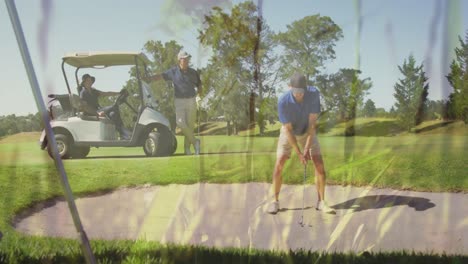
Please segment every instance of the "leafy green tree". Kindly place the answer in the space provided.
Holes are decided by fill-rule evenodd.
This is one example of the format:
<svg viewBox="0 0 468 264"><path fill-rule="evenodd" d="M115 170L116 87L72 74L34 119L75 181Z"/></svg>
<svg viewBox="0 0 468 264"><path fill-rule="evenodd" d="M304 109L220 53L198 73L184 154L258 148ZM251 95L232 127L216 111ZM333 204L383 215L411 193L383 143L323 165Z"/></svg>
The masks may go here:
<svg viewBox="0 0 468 264"><path fill-rule="evenodd" d="M40 131L44 129L44 124L40 112L38 112L30 119L32 119L33 125L33 130L36 131Z"/></svg>
<svg viewBox="0 0 468 264"><path fill-rule="evenodd" d="M394 106L392 106L389 112L389 116L393 118L397 116L397 112Z"/></svg>
<svg viewBox="0 0 468 264"><path fill-rule="evenodd" d="M266 97L262 102L259 113L261 113L262 117L257 118L262 121L262 125L263 124L267 123L272 124L277 120L278 120L278 111L277 107L278 103L278 98L275 91L276 90L268 89L272 93Z"/></svg>
<svg viewBox="0 0 468 264"><path fill-rule="evenodd" d="M405 59L403 65L398 67L404 77L397 82L394 87L395 92L394 96L397 101L395 105L396 107L397 117L401 126L409 131L414 126L420 124L423 120L424 110L424 106L427 99L429 85L428 85L426 76L423 70L423 65L417 66L413 55L409 55L408 60Z"/></svg>
<svg viewBox="0 0 468 264"><path fill-rule="evenodd" d="M375 115L377 117L389 117L392 115L388 112L383 108L376 108Z"/></svg>
<svg viewBox="0 0 468 264"><path fill-rule="evenodd" d="M426 108L425 119L428 120L432 120L436 119L440 120L440 119L444 118L446 106L446 101L444 100L428 100L426 103L425 110Z"/></svg>
<svg viewBox="0 0 468 264"><path fill-rule="evenodd" d="M338 90L337 83L334 78L337 75L318 74L312 84L317 87L320 91L321 96L322 96L321 100L322 112L333 113L331 112L336 112L339 103L338 99L339 95L336 91Z"/></svg>
<svg viewBox="0 0 468 264"><path fill-rule="evenodd" d="M0 116L0 137L14 134L22 132L28 132L39 131L43 128L39 113L35 114L29 114L25 116L16 116L15 114L4 116Z"/></svg>
<svg viewBox="0 0 468 264"><path fill-rule="evenodd" d="M202 81L204 84L204 88L207 94L209 114L212 120L222 115L227 123L227 135L236 134L240 129L248 128L249 118L249 90L247 87L240 85L236 76L235 71L226 67L221 62L220 64L212 60L211 61L204 70L204 74L202 77Z"/></svg>
<svg viewBox="0 0 468 264"><path fill-rule="evenodd" d="M233 89L241 89L241 91L236 92L230 91L234 94L244 94L244 88L248 88L248 104L249 126L255 125L256 117L262 134L264 127L264 119L265 113L263 113L262 101L273 93L276 80L276 71L274 67L276 59L273 50L275 44L272 39L273 34L263 18L259 13L256 5L249 1L243 2L233 7L230 14L225 12L219 7L213 8L211 13L205 17L205 28L199 32L199 39L202 45L211 47L213 54L211 61L218 67L225 67L233 72L229 74L229 79L235 79L236 83L229 86ZM260 113L256 115L256 109L260 109Z"/></svg>
<svg viewBox="0 0 468 264"><path fill-rule="evenodd" d="M1 121L0 126L1 134L4 135L2 136L15 134L21 132L18 127L18 125L17 118L15 114L11 114L13 115L8 115L3 117L0 121Z"/></svg>
<svg viewBox="0 0 468 264"><path fill-rule="evenodd" d="M375 116L376 112L376 107L374 102L370 99L368 99L365 103L363 109L363 113L365 117L371 117Z"/></svg>
<svg viewBox="0 0 468 264"><path fill-rule="evenodd" d="M329 75L318 75L314 83L319 88L323 98L322 102L324 105L325 111L330 111L336 113L338 116L340 121L348 121L355 118L356 115L355 110L358 105L362 105L364 97L368 94L368 90L373 86L370 78L360 79L359 77L360 71L352 69L340 69L337 73Z"/></svg>
<svg viewBox="0 0 468 264"><path fill-rule="evenodd" d="M455 49L456 58L451 64L450 68L450 72L447 77L448 80L454 90L451 96L450 101L452 110L455 117L457 119L463 120L468 125L468 31L467 31L464 42L460 36L459 39L461 47Z"/></svg>
<svg viewBox="0 0 468 264"><path fill-rule="evenodd" d="M456 94L452 93L450 94L445 106L444 118L453 120L457 119L457 115L455 107L455 95Z"/></svg>
<svg viewBox="0 0 468 264"><path fill-rule="evenodd" d="M318 15L308 16L294 22L287 26L287 30L276 35L275 40L282 46L283 50L281 58L281 76L283 80L288 79L294 71L300 71L305 73L308 80L319 72L319 68L323 67L325 61L335 58L334 43L343 37L342 31L340 27L334 23L330 17Z"/></svg>

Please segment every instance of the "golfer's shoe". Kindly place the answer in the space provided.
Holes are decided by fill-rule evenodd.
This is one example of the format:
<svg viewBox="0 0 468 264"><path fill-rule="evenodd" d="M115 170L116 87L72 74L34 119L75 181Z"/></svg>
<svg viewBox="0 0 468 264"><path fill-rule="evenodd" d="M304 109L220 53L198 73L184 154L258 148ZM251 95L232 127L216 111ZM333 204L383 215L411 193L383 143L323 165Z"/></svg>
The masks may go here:
<svg viewBox="0 0 468 264"><path fill-rule="evenodd" d="M279 210L279 201L274 201L270 203L267 209L267 212L271 214L276 214Z"/></svg>
<svg viewBox="0 0 468 264"><path fill-rule="evenodd" d="M195 154L195 155L199 155L200 153L200 140L198 139L197 138L194 144Z"/></svg>
<svg viewBox="0 0 468 264"><path fill-rule="evenodd" d="M325 201L323 199L321 202L320 200L317 204L316 210L321 211L325 213L332 214L336 214L336 212L333 208L329 207Z"/></svg>

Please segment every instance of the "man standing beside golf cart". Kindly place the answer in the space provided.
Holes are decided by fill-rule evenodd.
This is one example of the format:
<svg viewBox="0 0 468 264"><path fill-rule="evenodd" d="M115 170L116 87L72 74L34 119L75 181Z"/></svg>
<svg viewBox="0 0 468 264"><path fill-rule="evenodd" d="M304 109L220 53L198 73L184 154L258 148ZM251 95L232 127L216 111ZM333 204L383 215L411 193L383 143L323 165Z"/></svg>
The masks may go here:
<svg viewBox="0 0 468 264"><path fill-rule="evenodd" d="M163 79L172 82L174 87L175 93L176 122L178 127L181 129L185 137L184 140L184 149L186 155L191 155L191 146L193 144L196 156L200 154L200 140L195 137L193 131L195 126L197 105L196 104L196 94L201 95L201 82L200 77L197 71L189 66L189 60L191 55L182 50L177 54L178 65L173 67L163 73L141 78L146 81L155 81Z"/></svg>
<svg viewBox="0 0 468 264"><path fill-rule="evenodd" d="M130 133L124 126L120 115L119 107L115 105L104 107L99 106L98 98L100 96L114 96L119 95L123 92L127 92L125 90L118 92L111 92L113 91L106 92L100 91L92 87L95 81L95 77L85 73L82 77L82 81L79 88L80 92L80 98L85 101L88 109L92 109L92 111L88 110L86 114L104 116L107 114L114 123L118 132L119 132L121 139L126 140L130 140Z"/></svg>
<svg viewBox="0 0 468 264"><path fill-rule="evenodd" d="M308 160L312 160L315 166L316 184L318 195L317 210L327 213L334 213L334 210L327 205L325 201L325 170L319 144L316 135L316 122L320 109L320 98L319 91L314 87L308 87L306 77L302 74L298 73L294 73L290 79L289 90L278 100L278 112L280 121L282 125L278 142L277 151L277 158L273 173L273 181L274 199L269 205L267 211L272 214L276 214L279 210L279 195L282 183L282 178L281 173L286 161L290 157L292 148L296 153L301 163L306 166Z"/></svg>

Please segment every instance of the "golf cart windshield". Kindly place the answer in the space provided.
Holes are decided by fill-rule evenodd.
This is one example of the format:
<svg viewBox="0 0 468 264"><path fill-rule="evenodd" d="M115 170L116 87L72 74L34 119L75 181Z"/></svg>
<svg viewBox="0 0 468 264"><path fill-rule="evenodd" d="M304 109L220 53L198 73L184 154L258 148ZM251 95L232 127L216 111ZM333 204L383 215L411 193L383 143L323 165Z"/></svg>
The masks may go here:
<svg viewBox="0 0 468 264"><path fill-rule="evenodd" d="M158 103L155 99L152 93L151 88L149 84L143 81L142 80L142 85L143 99L144 105L153 109L157 109Z"/></svg>

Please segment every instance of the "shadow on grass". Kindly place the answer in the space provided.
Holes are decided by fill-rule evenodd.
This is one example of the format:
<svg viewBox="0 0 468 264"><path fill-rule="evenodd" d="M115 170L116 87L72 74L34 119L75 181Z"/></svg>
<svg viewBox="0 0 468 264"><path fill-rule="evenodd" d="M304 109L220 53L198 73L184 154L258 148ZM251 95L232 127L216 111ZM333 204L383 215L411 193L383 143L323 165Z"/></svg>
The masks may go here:
<svg viewBox="0 0 468 264"><path fill-rule="evenodd" d="M200 125L200 135L227 135L227 127L225 126L219 126L218 124L214 123L205 123ZM196 133L198 132L198 128L195 128L194 131Z"/></svg>
<svg viewBox="0 0 468 264"><path fill-rule="evenodd" d="M414 133L416 133L427 132L438 128L445 127L448 125L453 123L455 121L445 121L431 125L420 128L418 128L414 129Z"/></svg>
<svg viewBox="0 0 468 264"><path fill-rule="evenodd" d="M397 125L396 121L372 121L361 125L357 125L355 128L355 135L360 136L372 137L377 136L394 136L399 133L403 132L404 130Z"/></svg>
<svg viewBox="0 0 468 264"><path fill-rule="evenodd" d="M139 158L145 158L148 156L144 155L122 155L116 156L118 155L107 155L105 156L88 156L84 158L83 158L79 160L84 160L101 159L109 159L111 158L116 159Z"/></svg>
<svg viewBox="0 0 468 264"><path fill-rule="evenodd" d="M265 134L261 135L255 135L258 137L278 137L280 134L280 129L275 129L277 130L270 130L263 133Z"/></svg>
<svg viewBox="0 0 468 264"><path fill-rule="evenodd" d="M419 197L402 196L394 195L371 195L357 198L349 200L348 201L331 206L332 208L337 209L352 209L356 212L361 211L372 209L376 209L385 208L396 206L408 206L412 208L416 211L424 211L431 208L437 206L428 199Z"/></svg>
<svg viewBox="0 0 468 264"><path fill-rule="evenodd" d="M327 133L332 136L352 136L375 137L386 137L398 135L400 133L406 131L398 125L397 120L367 120L358 119L345 122L336 122L332 121L319 123L318 129L320 133L327 134Z"/></svg>
<svg viewBox="0 0 468 264"><path fill-rule="evenodd" d="M93 156L89 156L80 160L106 159L115 159L148 158L162 158L175 157L192 156L196 156L198 155L187 155L182 153L178 153L170 156L162 157L149 157L145 155L113 155ZM277 153L274 151L257 151L253 152L247 151L223 151L221 152L208 152L200 153L198 156L210 155L239 154L251 154L249 153L258 154L266 154Z"/></svg>

